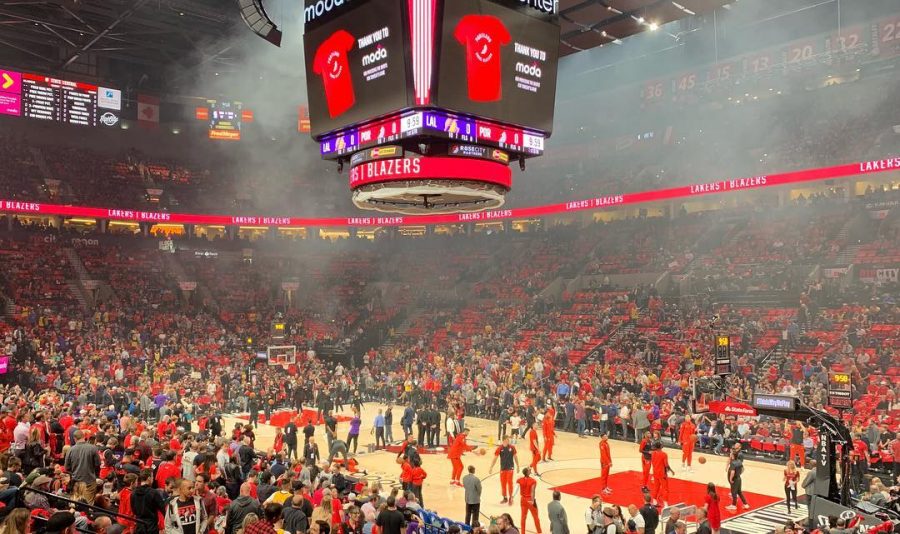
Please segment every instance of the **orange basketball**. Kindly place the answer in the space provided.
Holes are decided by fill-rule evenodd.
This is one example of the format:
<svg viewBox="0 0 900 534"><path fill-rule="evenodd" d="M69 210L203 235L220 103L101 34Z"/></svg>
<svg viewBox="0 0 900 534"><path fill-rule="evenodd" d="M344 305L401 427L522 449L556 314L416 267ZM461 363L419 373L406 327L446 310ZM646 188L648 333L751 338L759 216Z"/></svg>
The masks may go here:
<svg viewBox="0 0 900 534"><path fill-rule="evenodd" d="M478 454L483 456L484 455L486 454L486 449L484 448L479 448L477 452Z"/></svg>
<svg viewBox="0 0 900 534"><path fill-rule="evenodd" d="M698 459L698 461L701 465L706 463L706 458L703 456L699 456Z"/></svg>

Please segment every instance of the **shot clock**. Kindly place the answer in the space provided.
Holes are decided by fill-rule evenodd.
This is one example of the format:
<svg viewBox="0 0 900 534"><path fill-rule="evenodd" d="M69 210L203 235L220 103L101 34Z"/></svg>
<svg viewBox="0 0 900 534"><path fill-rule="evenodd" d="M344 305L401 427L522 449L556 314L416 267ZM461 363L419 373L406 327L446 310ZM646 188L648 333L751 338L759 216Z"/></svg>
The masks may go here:
<svg viewBox="0 0 900 534"><path fill-rule="evenodd" d="M730 350L731 346L730 335L715 335L715 374L719 376L727 376L731 374L731 354Z"/></svg>
<svg viewBox="0 0 900 534"><path fill-rule="evenodd" d="M848 409L852 407L852 379L850 374L845 372L831 372L829 375L828 398L828 405L837 409Z"/></svg>

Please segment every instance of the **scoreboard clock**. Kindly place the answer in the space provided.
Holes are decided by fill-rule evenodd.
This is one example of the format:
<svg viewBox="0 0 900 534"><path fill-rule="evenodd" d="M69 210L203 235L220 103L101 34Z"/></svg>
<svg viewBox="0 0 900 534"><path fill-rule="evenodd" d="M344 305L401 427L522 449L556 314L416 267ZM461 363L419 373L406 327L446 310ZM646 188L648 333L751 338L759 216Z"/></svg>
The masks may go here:
<svg viewBox="0 0 900 534"><path fill-rule="evenodd" d="M848 409L852 408L852 383L851 374L844 372L831 372L829 375L828 398L828 405L837 409Z"/></svg>

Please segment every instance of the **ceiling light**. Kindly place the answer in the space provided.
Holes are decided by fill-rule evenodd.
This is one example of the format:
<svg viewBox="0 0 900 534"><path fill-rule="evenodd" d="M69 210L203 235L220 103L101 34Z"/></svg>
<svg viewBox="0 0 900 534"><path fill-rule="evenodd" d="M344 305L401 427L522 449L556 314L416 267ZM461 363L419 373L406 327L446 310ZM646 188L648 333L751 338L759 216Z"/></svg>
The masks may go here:
<svg viewBox="0 0 900 534"><path fill-rule="evenodd" d="M638 23L643 24L645 21L644 17L638 17L637 20Z"/></svg>

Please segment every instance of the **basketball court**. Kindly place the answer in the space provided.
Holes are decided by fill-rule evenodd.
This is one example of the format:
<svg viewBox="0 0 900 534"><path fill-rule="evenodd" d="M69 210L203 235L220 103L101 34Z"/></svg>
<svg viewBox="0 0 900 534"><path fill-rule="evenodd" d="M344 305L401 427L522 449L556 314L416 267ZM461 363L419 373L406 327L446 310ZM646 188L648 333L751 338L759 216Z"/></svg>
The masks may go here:
<svg viewBox="0 0 900 534"><path fill-rule="evenodd" d="M751 508L736 515L723 509L730 501L726 479L726 457L694 452L693 472L681 471L680 450L666 449L675 475L670 478L670 506L702 507L706 484L711 481L718 486L722 507L723 531L752 533L772 531L772 526L754 516L765 516L773 523L789 519L783 504L782 474L783 466L750 460L746 462L742 485ZM591 496L600 492L599 437L580 438L574 433L558 431L553 453L554 461L539 464L537 498L542 530L549 533L546 505L552 498L552 489L560 489L572 532L581 532L584 513L590 503ZM465 424L471 429L468 442L478 448L487 448L487 455L467 452L462 459L465 466L473 465L483 485L481 509L483 523L504 512L510 513L521 530L518 496L512 506L500 503L499 461L493 472L488 471L497 441L497 422L468 416ZM423 467L428 475L423 490L425 506L445 517L462 521L465 514L464 489L449 485L452 466L444 453L422 455ZM641 505L641 466L636 443L609 440L613 463L610 479L613 494L603 496L604 503L621 505L627 517L627 504ZM372 423L380 405L369 402L363 406L359 452L356 459L372 481L379 480L386 489L397 483L400 467L395 463L396 453L381 451L367 453L368 445L373 444ZM275 427L261 423L256 433L258 449L265 450L271 447ZM527 439L519 439L517 446L520 468L527 466L531 460ZM404 436L399 424L402 407L395 407L393 433L396 441ZM327 454L325 450L324 426L318 425L315 434L323 456ZM338 421L338 435L345 440L349 425L346 421ZM236 422L247 422L245 418L225 417L225 429L231 429ZM789 517L797 519L807 516L803 505ZM525 530L533 534L534 526L530 518ZM708 460L703 466L697 460L701 455ZM350 416L347 410L337 415Z"/></svg>

